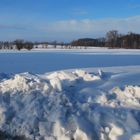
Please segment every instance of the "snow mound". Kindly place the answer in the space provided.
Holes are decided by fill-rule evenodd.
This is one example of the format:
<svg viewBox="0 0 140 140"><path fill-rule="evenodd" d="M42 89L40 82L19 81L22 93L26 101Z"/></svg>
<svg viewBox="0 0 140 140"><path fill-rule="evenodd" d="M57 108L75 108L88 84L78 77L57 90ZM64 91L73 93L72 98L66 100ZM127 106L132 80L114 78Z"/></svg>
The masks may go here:
<svg viewBox="0 0 140 140"><path fill-rule="evenodd" d="M78 69L76 70L75 71L70 73L71 72L63 72L65 71L55 72L46 77L49 79L58 78L61 80L66 80L73 81L80 78L84 80L85 81L89 81L100 80L100 78L101 80L100 75L97 75L91 74L83 70Z"/></svg>
<svg viewBox="0 0 140 140"><path fill-rule="evenodd" d="M29 89L29 87L27 83L27 80L23 77L19 75L14 75L16 76L12 79L6 80L2 83L0 84L0 88L3 93L10 91L8 92L12 91L16 91L14 92L20 91L24 91L22 92L30 90Z"/></svg>
<svg viewBox="0 0 140 140"><path fill-rule="evenodd" d="M33 75L26 73L22 74L17 74L13 77L12 78L7 80L7 79L1 82L0 85L0 90L3 94L4 93L8 92L12 94L19 93L28 93L29 91L36 90L41 90L45 91L49 89L49 85L45 82L41 81L36 75L36 77Z"/></svg>
<svg viewBox="0 0 140 140"><path fill-rule="evenodd" d="M49 80L52 87L56 89L56 91L62 91L62 84L65 88L65 86L72 86L76 81L76 79L77 81L79 77L72 73L61 71L59 72L55 72L51 74L46 76L46 80L47 78Z"/></svg>
<svg viewBox="0 0 140 140"><path fill-rule="evenodd" d="M98 76L90 74L83 70L76 70L74 73L79 77L83 78L83 80L88 81L100 80L100 76Z"/></svg>
<svg viewBox="0 0 140 140"><path fill-rule="evenodd" d="M123 104L121 105L130 106L135 106L140 107L140 87L138 86L133 86L129 85L131 86L126 86L124 87L126 88L122 89L118 87L117 87L112 90L116 95L117 100L118 100Z"/></svg>
<svg viewBox="0 0 140 140"><path fill-rule="evenodd" d="M125 86L124 90L119 87L114 87L109 90L102 89L102 84L106 83L111 79L102 79L102 74L100 73L107 74L100 71L99 74L92 74L82 70L76 70L72 72L67 72L61 71L50 74L38 75L27 73L17 74L8 79L2 79L0 82L0 130L8 133L14 135L24 135L27 139L36 140L105 140L121 140L128 139L136 140L140 139L140 121L139 117L140 113L140 86Z"/></svg>
<svg viewBox="0 0 140 140"><path fill-rule="evenodd" d="M47 76L48 79L60 78L58 79L62 80L67 80L72 81L77 79L77 76L72 73L68 72L61 71L59 72L55 72Z"/></svg>

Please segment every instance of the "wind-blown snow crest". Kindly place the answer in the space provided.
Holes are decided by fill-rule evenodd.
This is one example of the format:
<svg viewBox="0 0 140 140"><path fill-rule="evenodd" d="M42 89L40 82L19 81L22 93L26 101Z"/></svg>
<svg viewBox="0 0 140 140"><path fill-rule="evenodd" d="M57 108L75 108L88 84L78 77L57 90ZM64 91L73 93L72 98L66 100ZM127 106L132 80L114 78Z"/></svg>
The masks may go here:
<svg viewBox="0 0 140 140"><path fill-rule="evenodd" d="M115 93L116 97L122 104L122 105L127 106L131 106L129 107L133 106L140 107L140 86L134 86L130 85L132 86L125 86L125 87L124 89L120 89L119 87L114 88L113 91Z"/></svg>
<svg viewBox="0 0 140 140"><path fill-rule="evenodd" d="M99 73L89 73L85 71L81 70L76 70L72 72L61 71L52 73L51 74L37 75L29 73L25 73L13 75L8 78L4 79L4 77L0 82L0 130L5 131L13 135L24 135L28 139L35 140L109 140L123 140L125 139L136 140L140 139L140 121L139 117L140 113L140 88L138 85L132 86L133 85L126 86L126 84L122 84L122 87L111 86L109 90L107 90L110 82L114 83L112 74L110 75L99 70Z"/></svg>

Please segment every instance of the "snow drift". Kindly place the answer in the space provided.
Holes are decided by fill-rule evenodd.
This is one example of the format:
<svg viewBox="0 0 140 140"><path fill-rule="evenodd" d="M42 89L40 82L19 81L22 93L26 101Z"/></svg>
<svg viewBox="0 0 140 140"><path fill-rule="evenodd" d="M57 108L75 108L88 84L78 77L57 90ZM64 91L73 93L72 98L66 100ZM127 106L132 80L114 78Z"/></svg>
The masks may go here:
<svg viewBox="0 0 140 140"><path fill-rule="evenodd" d="M135 74L127 73L124 78L124 74L103 73L100 69L99 73L89 73L85 71L81 70L76 70L72 72L61 71L49 74L37 75L29 73L25 73L8 76L4 74L0 77L4 77L0 81L0 130L8 133L14 135L24 135L28 139L35 140L109 140L125 140L123 139L132 140L136 140L140 139L140 110L140 87L138 84L133 86L129 80L126 82L121 83L121 79L122 78L130 79L128 78ZM118 85L115 84L116 80L120 81ZM140 73L136 73L135 76L137 78Z"/></svg>

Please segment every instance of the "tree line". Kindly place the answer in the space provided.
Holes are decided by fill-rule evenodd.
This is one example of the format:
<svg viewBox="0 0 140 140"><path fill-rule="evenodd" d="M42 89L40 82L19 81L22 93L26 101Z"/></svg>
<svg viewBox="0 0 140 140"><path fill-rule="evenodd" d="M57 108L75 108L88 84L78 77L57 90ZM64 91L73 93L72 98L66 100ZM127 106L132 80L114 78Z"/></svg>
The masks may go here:
<svg viewBox="0 0 140 140"><path fill-rule="evenodd" d="M73 46L95 46L100 47L117 48L125 48L130 49L128 48L133 49L140 49L140 34L133 33L131 32L127 34L124 35L119 33L117 30L113 30L108 32L107 33L105 38L90 39L90 38L79 39L75 41L72 41L71 44Z"/></svg>
<svg viewBox="0 0 140 140"><path fill-rule="evenodd" d="M82 38L84 39L79 39L71 42L71 46L97 46L104 47L105 45L105 38L94 39L88 38Z"/></svg>
<svg viewBox="0 0 140 140"><path fill-rule="evenodd" d="M0 49L11 49L9 50L14 49L20 50L23 49L31 50L33 47L34 45L35 44L29 41L20 40L16 40L12 42L5 41L7 42L1 41L0 42Z"/></svg>
<svg viewBox="0 0 140 140"><path fill-rule="evenodd" d="M140 49L140 34L138 34L130 32L128 34L124 35L118 33L118 31L114 30L115 31L111 31L107 33L106 37L106 41L105 46L109 47L110 48L123 48L130 49L128 48L133 49Z"/></svg>
<svg viewBox="0 0 140 140"><path fill-rule="evenodd" d="M47 42L32 42L28 41L20 40L19 39L12 42L5 41L0 41L0 49L15 49L19 50L24 49L30 50L34 48L38 48L39 44L40 46L41 44L42 48L48 48L48 44L49 45L53 46L53 48L57 48L58 45L65 49L78 48L79 46L83 46L85 48L88 46L92 47L93 46L102 47L115 48L140 49L140 34L138 34L130 32L126 34L120 34L117 30L113 30L108 32L107 32L105 37L101 38L91 39L93 38L86 38L75 40L69 43L60 42L54 41L49 43Z"/></svg>

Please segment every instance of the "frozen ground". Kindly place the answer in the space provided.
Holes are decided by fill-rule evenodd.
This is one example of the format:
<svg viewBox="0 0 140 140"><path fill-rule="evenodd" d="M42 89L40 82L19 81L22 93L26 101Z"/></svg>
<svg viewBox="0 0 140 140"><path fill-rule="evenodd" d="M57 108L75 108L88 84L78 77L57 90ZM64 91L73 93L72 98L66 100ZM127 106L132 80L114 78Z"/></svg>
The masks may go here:
<svg viewBox="0 0 140 140"><path fill-rule="evenodd" d="M49 52L35 52L8 53L2 52L0 55L0 71L5 73L0 73L0 130L5 131L12 135L24 135L27 139L36 140L140 140L140 61L139 63L140 53L135 51L117 50L117 52L110 50L95 50L95 52L88 51L77 51L76 53L72 51L62 51L64 52L50 50ZM72 68L74 69L54 72L50 72L53 70L67 69ZM29 73L29 72L17 74L15 73L26 71L38 73L38 74ZM78 69L83 67L94 67L92 68ZM48 73L41 74L46 71Z"/></svg>
<svg viewBox="0 0 140 140"><path fill-rule="evenodd" d="M121 66L125 66L140 65L140 50L125 50L121 49L117 50L102 49L72 50L53 50L49 49L51 50L34 50L30 52L28 51L14 52L16 51L4 51L0 52L0 72L13 73L29 72L38 73L42 73L54 71L59 70L90 67L104 67Z"/></svg>

